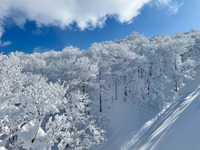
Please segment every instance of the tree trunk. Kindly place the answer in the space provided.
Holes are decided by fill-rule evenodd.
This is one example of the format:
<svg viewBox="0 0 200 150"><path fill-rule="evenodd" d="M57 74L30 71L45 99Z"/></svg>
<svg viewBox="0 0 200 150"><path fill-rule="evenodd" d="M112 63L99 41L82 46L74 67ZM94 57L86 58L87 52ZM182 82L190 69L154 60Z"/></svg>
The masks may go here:
<svg viewBox="0 0 200 150"><path fill-rule="evenodd" d="M82 92L84 96L85 93L85 80L83 78L83 83Z"/></svg>
<svg viewBox="0 0 200 150"><path fill-rule="evenodd" d="M126 101L126 97L128 96L127 89L127 85L125 85L124 92L124 101Z"/></svg>
<svg viewBox="0 0 200 150"><path fill-rule="evenodd" d="M117 94L118 90L117 87L118 86L117 83L117 78L116 76L115 88L115 100L117 100Z"/></svg>
<svg viewBox="0 0 200 150"><path fill-rule="evenodd" d="M100 112L102 112L102 101L101 90L100 93Z"/></svg>
<svg viewBox="0 0 200 150"><path fill-rule="evenodd" d="M175 81L175 91L178 91L178 84L176 80Z"/></svg>
<svg viewBox="0 0 200 150"><path fill-rule="evenodd" d="M175 74L177 70L177 62L175 58L175 64L174 63L175 73L174 73L174 80L175 80L175 91L178 91L178 81L176 80L176 75ZM175 57L176 58L176 57Z"/></svg>
<svg viewBox="0 0 200 150"><path fill-rule="evenodd" d="M102 91L101 78L101 71L99 71L99 85L100 85L99 89L100 87L99 96L100 108L100 112L102 112Z"/></svg>

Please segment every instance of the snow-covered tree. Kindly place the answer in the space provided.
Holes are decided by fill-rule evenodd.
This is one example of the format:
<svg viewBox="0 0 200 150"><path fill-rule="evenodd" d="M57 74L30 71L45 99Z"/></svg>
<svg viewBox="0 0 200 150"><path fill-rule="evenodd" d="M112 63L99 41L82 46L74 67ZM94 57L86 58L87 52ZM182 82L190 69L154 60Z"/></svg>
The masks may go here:
<svg viewBox="0 0 200 150"><path fill-rule="evenodd" d="M0 109L0 136L2 140L0 144L1 145L8 149L18 148L29 149L51 149L52 146L62 149L68 148L71 149L82 149L91 147L99 143L104 139L103 135L104 131L98 128L92 115L87 113L91 108L88 106L91 102L89 98L86 94L83 95L79 90L71 91L69 95L65 93L70 89L63 84L47 82L47 80L39 75L34 75L31 73L22 73L19 59L13 55L14 56L7 57L1 56L0 67L1 65L0 76L0 91L1 89L0 100L1 104Z"/></svg>

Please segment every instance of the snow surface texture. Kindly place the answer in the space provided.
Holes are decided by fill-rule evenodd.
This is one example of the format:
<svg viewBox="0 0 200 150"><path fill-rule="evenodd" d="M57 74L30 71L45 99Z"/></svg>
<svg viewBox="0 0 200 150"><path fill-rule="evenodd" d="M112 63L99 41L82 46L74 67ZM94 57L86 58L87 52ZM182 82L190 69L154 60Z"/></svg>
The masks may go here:
<svg viewBox="0 0 200 150"><path fill-rule="evenodd" d="M200 133L199 135L200 127L200 120L198 119L200 115L200 85L197 89L184 99L167 106L155 117L151 120L145 123L145 125L130 139L121 147L121 150L161 150L159 149L166 150L198 150L200 146ZM190 91L190 90L198 84L199 77L198 75L194 81L193 81L179 92L184 95L183 91L187 93L186 89ZM199 76L199 70L198 73Z"/></svg>
<svg viewBox="0 0 200 150"><path fill-rule="evenodd" d="M198 150L200 141L199 142L200 137L199 133L200 127L200 121L197 119L200 114L200 106L199 99L200 87L198 87L200 79L200 66L195 68L196 73L196 77L192 80L188 80L183 88L177 93L175 97L176 101L172 104L168 104L161 112L156 115L156 111L150 108L144 107L131 106L127 103L119 101L115 101L110 110L106 112L111 118L109 125L107 129L108 133L107 138L108 138L107 142L102 145L94 150L150 150L148 149L157 150ZM155 117L148 121L146 121L154 115Z"/></svg>
<svg viewBox="0 0 200 150"><path fill-rule="evenodd" d="M192 147L190 146L193 145L193 149L197 149L200 145L199 141L200 137L199 133L195 131L200 128L200 122L197 118L200 114L199 106L197 105L200 97L200 88L199 86L197 90L196 90L191 94L184 100L178 103L173 106L168 107L166 110L161 113L160 113L154 118L146 123L145 124L134 136L130 141L121 148L122 150L133 149L143 150L148 149L167 149L165 150L172 149L184 149L186 150ZM195 105L196 109L193 109ZM185 144L180 144L183 143Z"/></svg>
<svg viewBox="0 0 200 150"><path fill-rule="evenodd" d="M128 137L132 136L132 134L130 134L130 130L132 132L136 132L144 123L155 115L156 115L157 111L157 110L150 108L144 107L132 106L129 104L122 101L115 101L111 107L106 113L108 114L110 119L109 124L107 128L107 141L101 146L97 148L94 148L94 150L116 150L120 148L123 143L125 143Z"/></svg>

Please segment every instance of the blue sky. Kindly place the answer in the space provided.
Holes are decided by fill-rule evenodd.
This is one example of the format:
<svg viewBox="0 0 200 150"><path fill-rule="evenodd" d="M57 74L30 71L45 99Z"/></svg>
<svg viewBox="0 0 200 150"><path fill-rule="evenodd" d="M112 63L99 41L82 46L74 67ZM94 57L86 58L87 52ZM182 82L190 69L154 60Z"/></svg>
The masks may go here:
<svg viewBox="0 0 200 150"><path fill-rule="evenodd" d="M121 10L120 8L122 4L119 0L119 5L116 4L117 9L119 7L120 11L114 8L112 13L103 8L105 16L99 17L101 13L101 7L97 13L96 10L85 13L85 11L76 12L71 16L62 16L62 14L55 15L50 13L48 15L48 9L43 11L42 7L40 12L40 5L33 6L37 8L32 11L28 9L18 12L17 8L31 8L24 4L20 5L13 10L5 11L12 4L7 4L5 0L0 0L0 4L4 2L5 6L0 7L0 12L10 12L0 17L0 32L2 28L2 37L0 34L0 52L7 54L12 51L20 50L27 53L47 51L52 49L57 50L62 50L64 47L72 45L81 49L87 49L92 43L97 42L121 39L133 32L138 32L148 37L151 37L157 34L163 34L170 35L179 32L186 32L193 28L199 30L200 28L200 0L186 0L182 1L160 0L155 1L143 0L143 3L136 3L134 7L130 8L130 10L135 10L127 13L126 10L132 2L128 0L124 0L128 3ZM89 16L93 15L97 20L93 19L90 23L87 19L87 14ZM82 6L89 10L88 6L91 2L87 0L88 5L80 4L79 6L82 10ZM73 18L80 18L78 21L68 21L70 17ZM55 13L60 10L61 5L55 8ZM34 16L42 16L40 20ZM23 0L19 0L19 3L24 1ZM77 0L77 4L81 1ZM63 8L67 10L71 8ZM84 12L84 16L80 14ZM95 7L96 4L91 6ZM85 20L81 18L85 18Z"/></svg>

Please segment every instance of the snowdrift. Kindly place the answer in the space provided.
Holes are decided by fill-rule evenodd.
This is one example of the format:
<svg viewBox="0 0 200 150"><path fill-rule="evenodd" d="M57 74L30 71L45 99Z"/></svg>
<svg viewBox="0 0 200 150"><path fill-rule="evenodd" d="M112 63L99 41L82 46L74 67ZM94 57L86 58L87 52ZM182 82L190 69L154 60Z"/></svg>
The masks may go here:
<svg viewBox="0 0 200 150"><path fill-rule="evenodd" d="M200 127L200 118L199 120L200 112L200 85L198 88L183 100L166 107L165 109L154 118L146 123L128 142L121 147L121 150L177 150L198 150L200 147L200 133L199 135Z"/></svg>
<svg viewBox="0 0 200 150"><path fill-rule="evenodd" d="M143 124L154 116L158 113L158 109L153 109L149 107L145 107L133 106L126 102L122 101L114 101L114 102L110 109L106 112L110 119L109 118L109 123L107 129L106 127L107 133L107 141L100 146L93 149L94 150L119 150L120 148L126 141L129 138L133 135L133 133L137 132Z"/></svg>

